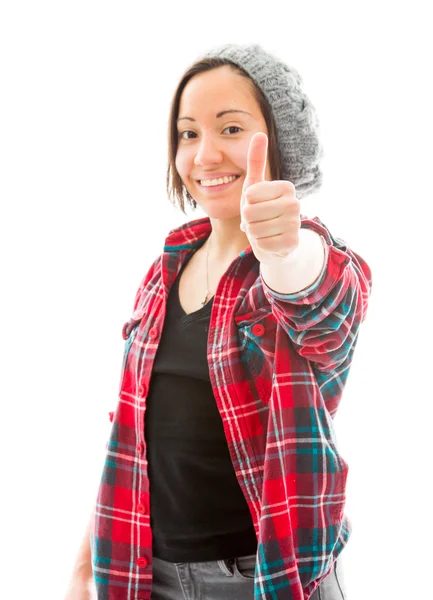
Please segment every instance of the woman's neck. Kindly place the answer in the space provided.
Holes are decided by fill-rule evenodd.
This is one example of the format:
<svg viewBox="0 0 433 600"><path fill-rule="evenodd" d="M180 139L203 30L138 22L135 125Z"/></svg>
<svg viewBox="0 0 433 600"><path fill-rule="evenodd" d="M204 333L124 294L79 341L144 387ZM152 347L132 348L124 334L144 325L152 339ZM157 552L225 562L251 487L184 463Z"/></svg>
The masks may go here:
<svg viewBox="0 0 433 600"><path fill-rule="evenodd" d="M204 245L205 253L209 250L209 254L215 262L224 262L231 257L236 257L250 245L247 235L239 228L240 223L237 219L237 223L228 225L225 227L221 227L221 223L215 227L214 224L210 234Z"/></svg>

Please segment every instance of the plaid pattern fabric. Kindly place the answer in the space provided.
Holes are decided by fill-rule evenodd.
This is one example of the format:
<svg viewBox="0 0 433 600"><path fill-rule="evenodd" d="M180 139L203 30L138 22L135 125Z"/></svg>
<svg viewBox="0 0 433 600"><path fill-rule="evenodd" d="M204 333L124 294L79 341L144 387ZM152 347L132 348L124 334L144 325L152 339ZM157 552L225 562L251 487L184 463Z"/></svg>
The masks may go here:
<svg viewBox="0 0 433 600"><path fill-rule="evenodd" d="M214 299L208 336L208 358L210 378L236 476L249 506L258 541L254 598L264 600L307 600L328 573L350 537L351 523L344 513L347 464L338 452L333 424L352 361L361 322L365 319L372 282L370 269L364 260L331 233L319 219L301 217L301 227L313 228L325 241L326 259L321 275L309 288L294 294L279 294L269 288L261 277L260 266L250 247L240 254L221 279ZM131 318L124 327L123 334L126 341L117 408L111 415L112 427L96 503L93 530L91 536L92 560L98 600L150 600L152 580L152 534L149 515L150 497L144 433L146 402L154 361L163 327L168 294L189 252L206 239L212 230L208 217L189 222L169 232L162 254L154 262L138 289Z"/></svg>

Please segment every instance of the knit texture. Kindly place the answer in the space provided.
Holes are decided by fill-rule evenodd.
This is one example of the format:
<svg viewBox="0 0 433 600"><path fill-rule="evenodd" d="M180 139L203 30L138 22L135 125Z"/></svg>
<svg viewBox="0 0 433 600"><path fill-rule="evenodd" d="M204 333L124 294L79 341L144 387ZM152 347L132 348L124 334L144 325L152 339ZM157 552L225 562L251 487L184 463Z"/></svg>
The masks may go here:
<svg viewBox="0 0 433 600"><path fill-rule="evenodd" d="M319 163L324 153L319 137L319 120L314 106L303 90L302 78L295 68L289 66L257 44L247 45L226 44L212 49L201 55L198 60L207 57L219 57L227 59L244 70L263 93L271 107L277 131L278 147L283 167L281 178L292 182L296 189L296 194L299 199L319 190L322 184L322 174Z"/></svg>

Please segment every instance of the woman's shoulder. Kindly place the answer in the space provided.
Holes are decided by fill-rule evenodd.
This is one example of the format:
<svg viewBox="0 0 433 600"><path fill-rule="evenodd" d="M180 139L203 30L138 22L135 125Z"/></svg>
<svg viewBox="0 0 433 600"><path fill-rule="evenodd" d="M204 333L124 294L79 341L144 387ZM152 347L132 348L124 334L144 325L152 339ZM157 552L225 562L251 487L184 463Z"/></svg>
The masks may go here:
<svg viewBox="0 0 433 600"><path fill-rule="evenodd" d="M141 281L135 297L133 309L134 313L136 312L140 304L140 300L145 292L150 286L154 285L155 281L160 275L160 267L162 259L162 254L159 254L154 260L150 266L148 270L144 276Z"/></svg>

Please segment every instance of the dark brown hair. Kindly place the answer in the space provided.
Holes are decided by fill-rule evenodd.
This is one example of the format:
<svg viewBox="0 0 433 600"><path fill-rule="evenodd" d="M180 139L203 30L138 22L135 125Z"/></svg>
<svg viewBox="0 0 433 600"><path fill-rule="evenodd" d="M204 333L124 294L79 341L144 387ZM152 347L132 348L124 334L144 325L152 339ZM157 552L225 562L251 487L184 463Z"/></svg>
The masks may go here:
<svg viewBox="0 0 433 600"><path fill-rule="evenodd" d="M271 107L262 92L244 70L227 59L219 58L205 58L198 61L188 68L181 78L171 103L168 131L168 164L166 180L167 191L170 201L174 206L178 206L185 215L185 200L195 209L197 204L185 187L175 165L176 156L178 145L178 135L177 122L181 95L188 81L196 75L228 64L234 71L248 80L251 91L259 105L268 129L268 153L272 180L278 180L282 171L281 159L277 142L277 133Z"/></svg>

